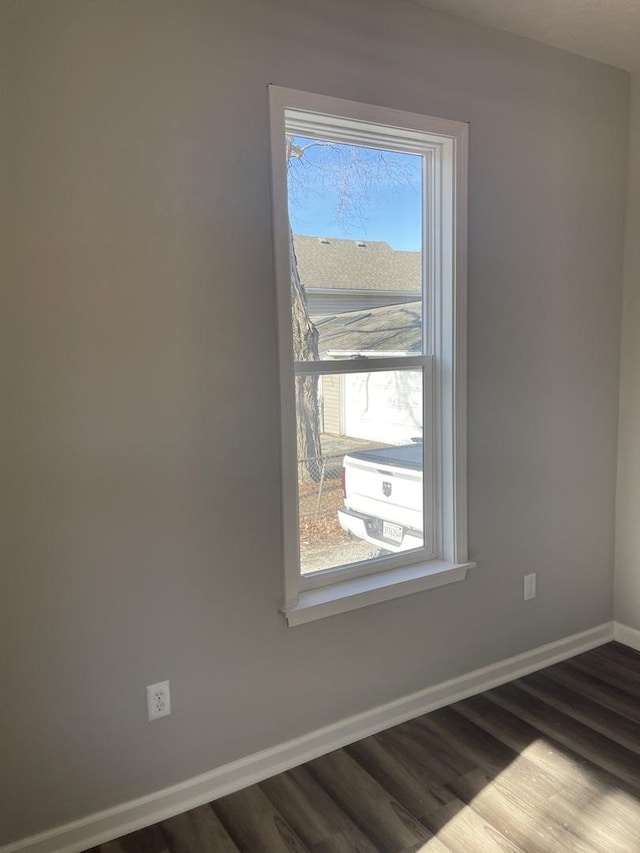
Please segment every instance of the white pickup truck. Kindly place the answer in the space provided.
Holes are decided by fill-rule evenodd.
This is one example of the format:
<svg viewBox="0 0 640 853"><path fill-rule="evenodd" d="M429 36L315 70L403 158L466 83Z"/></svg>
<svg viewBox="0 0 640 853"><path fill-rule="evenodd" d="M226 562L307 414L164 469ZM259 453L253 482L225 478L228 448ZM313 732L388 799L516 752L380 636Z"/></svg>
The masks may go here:
<svg viewBox="0 0 640 853"><path fill-rule="evenodd" d="M393 553L423 546L423 443L405 445L352 452L344 457L342 473L343 479L344 504L338 511L338 517L341 527L356 537L376 546L382 551Z"/></svg>

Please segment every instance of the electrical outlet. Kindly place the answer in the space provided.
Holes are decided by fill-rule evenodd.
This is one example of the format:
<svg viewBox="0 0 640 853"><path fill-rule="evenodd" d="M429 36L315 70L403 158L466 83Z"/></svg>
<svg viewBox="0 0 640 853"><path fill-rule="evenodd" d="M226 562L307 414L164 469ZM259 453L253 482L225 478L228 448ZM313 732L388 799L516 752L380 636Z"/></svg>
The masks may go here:
<svg viewBox="0 0 640 853"><path fill-rule="evenodd" d="M171 714L171 705L169 680L162 682L147 686L146 688L148 720L151 721Z"/></svg>
<svg viewBox="0 0 640 853"><path fill-rule="evenodd" d="M524 576L524 600L528 600L532 599L536 597L536 574L532 573Z"/></svg>

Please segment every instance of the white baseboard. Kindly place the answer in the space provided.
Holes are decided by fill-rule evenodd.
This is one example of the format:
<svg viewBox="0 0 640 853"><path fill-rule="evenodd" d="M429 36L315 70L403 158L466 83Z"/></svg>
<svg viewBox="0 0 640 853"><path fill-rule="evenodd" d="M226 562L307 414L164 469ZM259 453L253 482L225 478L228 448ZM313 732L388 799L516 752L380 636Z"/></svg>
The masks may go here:
<svg viewBox="0 0 640 853"><path fill-rule="evenodd" d="M476 694L608 642L614 638L614 623L606 623L595 628L573 635L490 665L348 718L298 738L254 754L173 786L0 848L0 853L77 853L206 803L365 737L420 715ZM634 641L640 644L640 632L616 625L616 639L627 642L618 635L618 629L633 635Z"/></svg>
<svg viewBox="0 0 640 853"><path fill-rule="evenodd" d="M628 646L635 650L640 651L640 630L632 628L623 624L614 621L614 638L616 641Z"/></svg>

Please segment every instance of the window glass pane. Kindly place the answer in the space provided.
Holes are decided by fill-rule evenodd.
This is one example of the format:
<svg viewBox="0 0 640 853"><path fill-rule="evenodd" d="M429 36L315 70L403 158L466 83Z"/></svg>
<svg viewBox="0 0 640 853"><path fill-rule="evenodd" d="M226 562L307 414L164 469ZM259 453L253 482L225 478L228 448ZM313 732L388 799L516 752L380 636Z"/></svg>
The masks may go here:
<svg viewBox="0 0 640 853"><path fill-rule="evenodd" d="M366 373L325 374L319 377L297 376L296 381L298 444L298 482L300 563L302 574L364 561L374 561L388 554L424 547L423 481L424 476L423 429L423 382L420 368ZM318 441L314 445L309 439L317 433Z"/></svg>
<svg viewBox="0 0 640 853"><path fill-rule="evenodd" d="M288 169L288 201L291 236L290 240L294 361L352 357L358 354L422 353L423 302L422 297L423 263L422 231L423 155L379 149L328 140L291 135L287 137Z"/></svg>

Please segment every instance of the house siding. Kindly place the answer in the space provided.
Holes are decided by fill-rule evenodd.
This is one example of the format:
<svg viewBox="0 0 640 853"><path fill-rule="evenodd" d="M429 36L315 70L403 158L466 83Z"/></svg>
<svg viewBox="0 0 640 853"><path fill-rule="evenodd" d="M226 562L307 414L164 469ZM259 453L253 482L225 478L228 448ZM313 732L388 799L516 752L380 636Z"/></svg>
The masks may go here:
<svg viewBox="0 0 640 853"><path fill-rule="evenodd" d="M325 375L322 379L322 396L323 432L335 435L342 435L341 399L341 377L337 375Z"/></svg>

